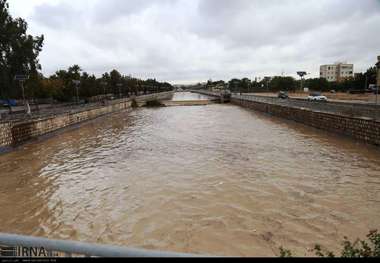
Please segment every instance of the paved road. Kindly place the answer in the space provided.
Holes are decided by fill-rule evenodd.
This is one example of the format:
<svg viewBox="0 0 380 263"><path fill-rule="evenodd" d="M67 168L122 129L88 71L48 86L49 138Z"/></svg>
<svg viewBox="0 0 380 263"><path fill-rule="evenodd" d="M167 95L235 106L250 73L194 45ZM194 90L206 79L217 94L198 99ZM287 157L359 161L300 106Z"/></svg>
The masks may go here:
<svg viewBox="0 0 380 263"><path fill-rule="evenodd" d="M380 107L373 104L365 103L353 103L338 101L318 102L310 102L305 99L298 99L293 98L285 100L277 98L276 96L261 96L249 94L243 94L242 96L234 95L234 97L244 99L249 101L253 101L291 107L306 108L311 110L343 115L348 116L354 117L358 117L371 118L376 120L380 120Z"/></svg>
<svg viewBox="0 0 380 263"><path fill-rule="evenodd" d="M329 102L345 103L354 104L358 104L371 105L376 104L376 100L374 97L374 99L370 101L356 100L351 100L333 99L328 99ZM243 95L250 95L266 97L272 97L277 98L277 95L275 94L264 94L266 95L255 93L243 93ZM292 95L288 96L292 99L305 100L307 100L307 96L303 97L295 96L290 96ZM380 106L380 95L379 97L378 103Z"/></svg>
<svg viewBox="0 0 380 263"><path fill-rule="evenodd" d="M94 107L99 106L99 103L93 103L91 104L83 104L79 105L71 104L53 104L39 105L38 108L34 105L31 104L32 118L45 117L49 115L60 114L60 113L69 112L76 110L80 110L86 108ZM26 110L24 106L17 106L12 108L12 112L13 113L9 114L9 108L0 108L0 121L11 120L20 120L28 118L31 118L26 115Z"/></svg>

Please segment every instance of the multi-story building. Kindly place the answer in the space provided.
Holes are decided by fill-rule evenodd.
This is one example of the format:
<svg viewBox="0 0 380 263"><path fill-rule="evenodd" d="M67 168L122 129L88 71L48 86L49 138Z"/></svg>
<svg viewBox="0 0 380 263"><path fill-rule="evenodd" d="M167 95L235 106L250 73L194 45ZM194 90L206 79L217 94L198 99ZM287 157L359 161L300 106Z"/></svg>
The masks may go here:
<svg viewBox="0 0 380 263"><path fill-rule="evenodd" d="M322 65L320 68L320 77L325 79L330 82L339 82L344 80L345 79L350 78L354 76L354 66L353 64L341 63L334 63L336 64L328 65Z"/></svg>

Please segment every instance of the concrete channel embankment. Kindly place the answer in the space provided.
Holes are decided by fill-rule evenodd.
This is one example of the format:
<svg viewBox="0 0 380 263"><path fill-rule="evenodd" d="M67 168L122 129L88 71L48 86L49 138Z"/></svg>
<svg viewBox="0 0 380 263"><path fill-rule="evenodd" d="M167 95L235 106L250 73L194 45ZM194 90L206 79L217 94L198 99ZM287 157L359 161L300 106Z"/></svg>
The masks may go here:
<svg viewBox="0 0 380 263"><path fill-rule="evenodd" d="M370 105L351 104L343 105L340 103L321 103L302 101L281 101L276 98L264 98L256 96L233 95L231 101L234 104L249 108L254 110L259 111L275 116L298 122L316 128L348 136L355 139L374 145L380 146L380 122L379 118L380 108Z"/></svg>
<svg viewBox="0 0 380 263"><path fill-rule="evenodd" d="M359 104L340 102L311 102L304 100L295 99L283 100L278 98L252 95L240 95L234 94L231 99L231 103L282 118L295 121L312 127L347 136L374 145L380 146L380 106L368 104ZM219 97L218 93L207 91L192 91L205 95L215 97Z"/></svg>
<svg viewBox="0 0 380 263"><path fill-rule="evenodd" d="M50 115L39 116L26 120L21 120L0 122L0 149L5 147L17 145L31 139L77 124L87 121L109 114L130 109L132 106L132 99L122 99L110 102L103 106L92 106L66 112L63 112ZM173 92L167 92L163 93L153 94L135 97L135 99L139 105L143 105L145 102L153 100L168 100L173 96Z"/></svg>

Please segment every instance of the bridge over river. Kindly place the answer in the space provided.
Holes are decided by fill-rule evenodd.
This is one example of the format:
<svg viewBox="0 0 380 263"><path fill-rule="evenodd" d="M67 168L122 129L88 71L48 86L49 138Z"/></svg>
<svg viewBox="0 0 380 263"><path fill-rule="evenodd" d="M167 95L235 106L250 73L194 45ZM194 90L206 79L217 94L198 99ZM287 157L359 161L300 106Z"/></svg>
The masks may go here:
<svg viewBox="0 0 380 263"><path fill-rule="evenodd" d="M39 236L51 238L179 252L227 256L277 256L280 245L293 250L299 255L303 255L316 243L337 251L345 235L351 238L364 237L372 229L380 229L380 152L379 148L293 122L269 116L229 104L212 104L199 107L138 108L132 111L124 111L81 124L78 128L67 130L54 136L25 144L10 152L0 155L0 232ZM207 100L206 96L180 92L174 96L174 101Z"/></svg>
<svg viewBox="0 0 380 263"><path fill-rule="evenodd" d="M193 94L186 92L177 92L171 100L165 100L160 102L165 106L204 106L221 102L222 101L218 98L213 97L200 94L197 94L193 93Z"/></svg>

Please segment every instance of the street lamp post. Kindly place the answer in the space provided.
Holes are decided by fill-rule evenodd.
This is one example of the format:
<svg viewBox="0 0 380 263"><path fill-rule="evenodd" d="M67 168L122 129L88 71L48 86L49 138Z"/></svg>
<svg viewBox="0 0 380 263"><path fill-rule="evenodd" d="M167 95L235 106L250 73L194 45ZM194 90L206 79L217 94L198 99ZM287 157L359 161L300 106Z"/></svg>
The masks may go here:
<svg viewBox="0 0 380 263"><path fill-rule="evenodd" d="M25 105L26 100L25 102L25 93L24 84L24 80L20 80L19 82L21 87L22 93L23 102Z"/></svg>
<svg viewBox="0 0 380 263"><path fill-rule="evenodd" d="M28 102L25 97L25 93L24 82L30 78L26 75L16 75L14 79L17 81L19 81L19 83L21 87L23 102L24 105L26 109L26 113L29 115L31 115L31 110Z"/></svg>
<svg viewBox="0 0 380 263"><path fill-rule="evenodd" d="M302 71L298 71L300 72L297 72L297 75L301 77L301 92L303 92L304 88L303 89L303 84L304 76L308 75L307 74L307 72Z"/></svg>
<svg viewBox="0 0 380 263"><path fill-rule="evenodd" d="M123 86L122 83L118 83L117 85L119 92L119 98L123 97L122 96L121 91L121 87Z"/></svg>
<svg viewBox="0 0 380 263"><path fill-rule="evenodd" d="M380 56L378 56L378 62L376 63L377 73L377 78L376 93L376 105L378 105L378 97L379 93L380 81Z"/></svg>
<svg viewBox="0 0 380 263"><path fill-rule="evenodd" d="M76 88L76 101L78 105L79 103L79 86L81 82L79 81L81 80L73 80L73 82Z"/></svg>
<svg viewBox="0 0 380 263"><path fill-rule="evenodd" d="M106 90L107 82L103 81L100 83L103 88L103 93L105 99L106 96Z"/></svg>
<svg viewBox="0 0 380 263"><path fill-rule="evenodd" d="M271 77L266 76L262 78L262 82L263 82L261 86L263 90L264 92L265 90L264 91L265 87L268 93L270 92L270 88L269 86L271 79ZM259 79L260 81L260 78Z"/></svg>

